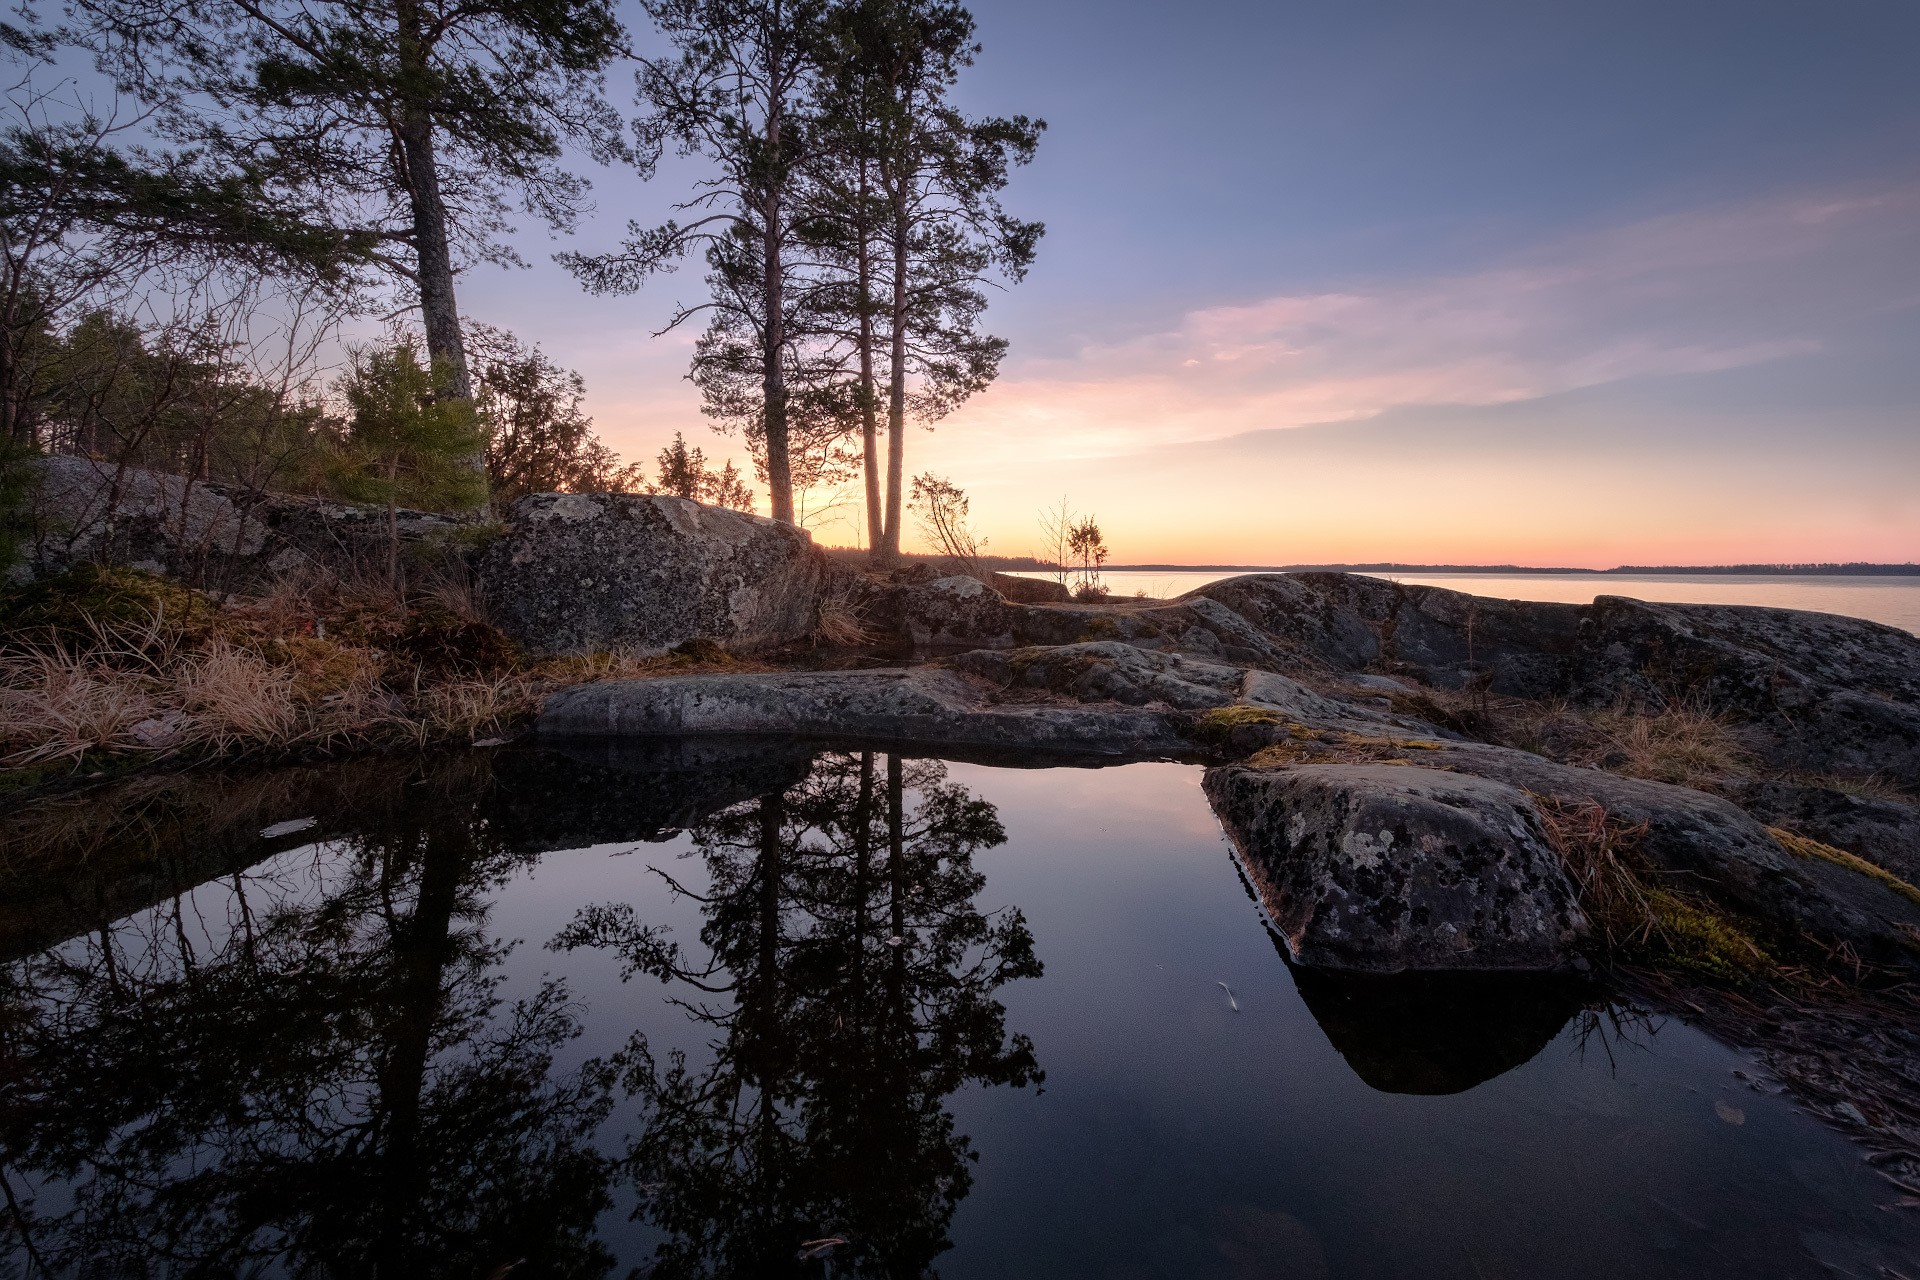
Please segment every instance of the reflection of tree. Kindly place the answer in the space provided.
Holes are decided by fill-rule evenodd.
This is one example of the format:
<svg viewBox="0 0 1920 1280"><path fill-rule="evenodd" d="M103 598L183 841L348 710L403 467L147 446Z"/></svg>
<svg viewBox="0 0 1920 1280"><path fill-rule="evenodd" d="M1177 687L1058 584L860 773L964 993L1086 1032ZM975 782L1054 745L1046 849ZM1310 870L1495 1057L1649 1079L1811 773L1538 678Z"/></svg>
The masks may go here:
<svg viewBox="0 0 1920 1280"><path fill-rule="evenodd" d="M521 1258L543 1275L598 1276L611 1262L591 1233L612 1169L588 1144L610 1104L611 1071L599 1065L556 1078L551 1057L578 1029L564 990L556 983L509 1007L497 996L497 964L507 947L486 933L486 896L519 862L493 838L482 808L486 778L442 772L395 778L385 793L364 796L374 833L338 842L320 856L289 854L8 968L0 987L0 1150L4 1150L8 1225L31 1267L96 1274L251 1274L269 1268L338 1276L484 1276Z"/></svg>
<svg viewBox="0 0 1920 1280"><path fill-rule="evenodd" d="M1029 1040L1006 1032L1004 1007L991 996L1003 982L1040 974L1029 931L1017 909L984 915L973 903L985 880L971 865L973 852L1006 839L993 807L946 780L943 765L863 754L823 756L804 784L719 813L692 831L711 880L705 895L673 885L702 904L701 962L621 903L586 909L554 945L614 947L628 968L672 984L689 1015L718 1029L712 1064L697 1069L677 1050L662 1063L639 1038L628 1051L626 1081L646 1108L647 1124L628 1152L627 1168L642 1197L638 1214L666 1232L652 1274L663 1276L811 1274L824 1266L848 1275L917 1276L948 1246L947 1225L970 1185L971 1147L943 1106L946 1096L967 1083L1023 1085L1041 1080Z"/></svg>

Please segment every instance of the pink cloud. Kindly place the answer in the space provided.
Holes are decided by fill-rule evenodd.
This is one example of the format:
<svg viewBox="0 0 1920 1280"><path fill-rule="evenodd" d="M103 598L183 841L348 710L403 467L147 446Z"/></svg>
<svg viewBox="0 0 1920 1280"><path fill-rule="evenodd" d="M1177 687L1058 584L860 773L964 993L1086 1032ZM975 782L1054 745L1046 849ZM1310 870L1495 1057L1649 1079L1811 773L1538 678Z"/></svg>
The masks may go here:
<svg viewBox="0 0 1920 1280"><path fill-rule="evenodd" d="M1162 445L1310 424L1360 420L1411 405L1501 405L1632 378L1710 373L1820 351L1834 325L1920 298L1920 187L1861 195L1766 201L1739 207L1667 216L1537 246L1465 275L1364 284L1194 310L1169 329L1109 345L1089 345L1069 358L1020 362L940 436L977 461L983 454L1060 457L1114 456Z"/></svg>

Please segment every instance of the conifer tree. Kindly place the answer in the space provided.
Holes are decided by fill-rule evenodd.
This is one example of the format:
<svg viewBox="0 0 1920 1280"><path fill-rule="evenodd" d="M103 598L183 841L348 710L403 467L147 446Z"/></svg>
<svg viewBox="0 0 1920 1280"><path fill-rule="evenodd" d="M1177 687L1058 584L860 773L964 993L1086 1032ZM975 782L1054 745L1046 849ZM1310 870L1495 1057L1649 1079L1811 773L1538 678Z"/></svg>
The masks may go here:
<svg viewBox="0 0 1920 1280"><path fill-rule="evenodd" d="M444 394L438 377L420 362L418 350L408 342L390 348L359 353L340 388L348 413L342 445L335 466L336 487L349 499L385 506L389 579L398 580L397 506L405 505L440 511L472 509L485 501L486 477L467 462L485 446L471 400Z"/></svg>
<svg viewBox="0 0 1920 1280"><path fill-rule="evenodd" d="M557 165L563 143L579 143L599 159L623 152L618 118L600 94L600 72L625 42L610 0L75 0L103 64L124 88L155 107L163 130L215 153L248 158L270 172L275 189L301 193L340 226L392 246L378 258L418 303L437 394L470 401L472 390L454 285L460 258L515 262L501 238L510 197L556 228L569 227L584 203L585 182ZM485 463L477 449L466 462L478 473Z"/></svg>
<svg viewBox="0 0 1920 1280"><path fill-rule="evenodd" d="M639 97L650 113L638 124L645 162L667 145L711 159L716 170L681 207L701 216L652 228L634 222L621 249L609 255L559 255L591 292L633 292L652 274L673 267L688 251L701 250L708 265L709 302L677 308L668 329L711 311L710 332L719 348L731 351L748 342L757 365L759 430L774 519L794 522L788 383L795 309L805 305L794 220L799 169L812 143L811 105L826 0L644 0L644 7L674 48L673 54L643 61L638 77Z"/></svg>
<svg viewBox="0 0 1920 1280"><path fill-rule="evenodd" d="M1018 282L1031 264L1043 226L1009 216L998 202L1013 167L1031 161L1045 123L1025 117L970 119L953 107L949 96L960 73L978 53L971 13L951 0L852 0L837 11L821 132L837 145L820 150L833 161L817 187L824 214L810 226L837 250L842 272L855 282L848 311L854 316L870 505L879 503L877 430L878 368L885 367L888 455L883 515L868 519L876 560L887 565L899 559L906 424L910 416L925 422L941 417L993 380L1006 344L978 327L987 302L983 287L995 276Z"/></svg>

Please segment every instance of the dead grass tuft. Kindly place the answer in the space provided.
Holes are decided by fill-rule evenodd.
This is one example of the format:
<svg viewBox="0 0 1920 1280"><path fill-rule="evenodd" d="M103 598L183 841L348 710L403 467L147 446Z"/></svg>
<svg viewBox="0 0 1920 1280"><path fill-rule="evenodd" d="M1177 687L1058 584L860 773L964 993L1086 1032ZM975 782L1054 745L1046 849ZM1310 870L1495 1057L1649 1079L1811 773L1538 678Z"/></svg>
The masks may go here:
<svg viewBox="0 0 1920 1280"><path fill-rule="evenodd" d="M858 608L851 583L843 583L832 588L822 597L814 632L816 642L831 648L860 648L872 644L874 638L866 626Z"/></svg>
<svg viewBox="0 0 1920 1280"><path fill-rule="evenodd" d="M1596 802L1563 802L1550 796L1532 795L1548 835L1572 881L1582 907L1610 955L1675 967L1723 981L1745 982L1774 972L1775 960L1739 924L1704 901L1661 885L1636 851L1647 827L1618 821Z"/></svg>
<svg viewBox="0 0 1920 1280"><path fill-rule="evenodd" d="M307 753L496 733L534 712L544 692L620 665L609 659L600 670L531 665L490 625L452 612L443 593L408 606L385 583L310 572L283 581L264 597L222 603L146 575L103 570L76 572L8 597L0 633L0 767L14 780L39 777L48 767L99 767L111 758ZM653 668L697 665L681 656L654 661Z"/></svg>
<svg viewBox="0 0 1920 1280"><path fill-rule="evenodd" d="M1578 708L1563 702L1487 696L1478 692L1425 689L1392 697L1396 709L1477 739L1534 753L1565 763L1710 791L1729 781L1753 776L1761 764L1749 731L1700 705L1678 701L1657 708L1625 702L1602 708Z"/></svg>

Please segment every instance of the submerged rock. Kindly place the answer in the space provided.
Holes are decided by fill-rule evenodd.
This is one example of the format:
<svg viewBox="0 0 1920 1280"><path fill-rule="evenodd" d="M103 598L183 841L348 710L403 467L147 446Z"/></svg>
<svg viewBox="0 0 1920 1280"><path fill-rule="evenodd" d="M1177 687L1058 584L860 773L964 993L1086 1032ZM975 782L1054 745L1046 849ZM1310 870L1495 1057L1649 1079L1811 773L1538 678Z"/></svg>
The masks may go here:
<svg viewBox="0 0 1920 1280"><path fill-rule="evenodd" d="M1515 787L1459 774L1385 765L1321 765L1266 772L1236 766L1208 770L1205 791L1294 961L1306 966L1372 972L1415 970L1554 970L1566 965L1588 924L1533 803Z"/></svg>
<svg viewBox="0 0 1920 1280"><path fill-rule="evenodd" d="M534 653L573 654L602 650L655 654L700 637L742 652L806 639L816 627L830 566L805 532L775 521L670 496L599 493L531 495L514 504L509 533L488 545L479 561L479 583L491 617L505 633Z"/></svg>

